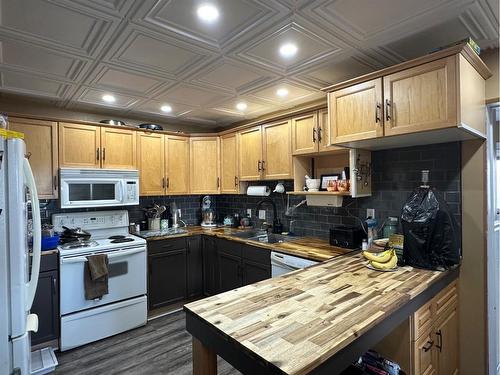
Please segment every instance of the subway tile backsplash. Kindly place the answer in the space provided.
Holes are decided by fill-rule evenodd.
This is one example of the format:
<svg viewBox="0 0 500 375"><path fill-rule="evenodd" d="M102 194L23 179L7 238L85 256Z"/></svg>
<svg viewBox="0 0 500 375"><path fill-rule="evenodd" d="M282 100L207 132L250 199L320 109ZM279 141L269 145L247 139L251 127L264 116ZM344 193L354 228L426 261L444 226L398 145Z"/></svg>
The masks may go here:
<svg viewBox="0 0 500 375"><path fill-rule="evenodd" d="M442 194L460 224L461 200L461 146L459 142L448 143L378 151L372 152L372 196L354 199L346 197L342 207L337 208L325 207L309 207L303 205L294 210L293 215L285 215L288 199L286 194L271 193L271 197L277 206L278 216L282 221L286 230L293 219L293 231L299 235L310 235L327 238L331 227L338 224L358 225L366 216L366 208L376 209L376 217L380 225L389 216L400 216L402 206L414 188L420 186L421 170L430 169L430 184ZM124 207L129 211L130 222L138 222L144 219L144 213L141 208L149 207L156 203L160 205L170 205L174 202L182 211L182 219L189 224L199 224L201 220L201 195L175 196L141 197L139 206ZM263 197L252 197L244 195L220 195L212 196L217 212L217 221L222 222L225 216L236 213L245 214L247 209L252 209L253 216L258 215L255 211L256 204ZM83 210L60 210L56 200L43 200L42 205L42 222L50 222L50 215L57 212L71 212ZM290 205L299 204L306 196L289 196ZM268 185L273 190L278 181L260 181L251 184ZM264 205L268 222L272 222L272 206ZM294 188L292 181L284 181L286 191L290 191ZM97 209L86 209L91 212Z"/></svg>

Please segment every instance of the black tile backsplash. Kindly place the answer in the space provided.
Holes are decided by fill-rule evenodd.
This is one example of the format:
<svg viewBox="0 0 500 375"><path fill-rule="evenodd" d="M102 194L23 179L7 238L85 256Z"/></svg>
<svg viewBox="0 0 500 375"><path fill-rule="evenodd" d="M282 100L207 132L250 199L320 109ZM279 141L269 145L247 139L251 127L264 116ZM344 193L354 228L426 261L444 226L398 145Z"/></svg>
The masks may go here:
<svg viewBox="0 0 500 375"><path fill-rule="evenodd" d="M442 194L460 224L461 200L461 146L459 142L454 142L372 152L372 197L354 198L344 197L343 207L336 208L328 207L310 207L303 205L297 208L291 216L285 215L288 197L286 194L271 193L271 197L277 206L278 215L287 230L291 220L294 220L293 231L299 235L310 235L327 238L331 227L336 224L356 225L366 217L366 208L376 209L376 217L380 225L389 216L400 216L402 206L413 189L421 184L421 170L430 169L430 184ZM189 224L199 224L201 220L201 195L189 196L141 197L139 206L125 207L129 212L131 222L138 222L145 219L141 207L149 207L156 203L162 205L169 205L175 202L182 211L182 219ZM218 222L222 222L225 216L235 213L246 214L247 209L252 209L252 216L256 215L255 209L257 202L263 198L243 195L219 195L211 197L216 205ZM42 214L42 222L49 222L51 214L58 212L74 212L83 210L62 210L58 208L58 200L43 201ZM290 205L299 204L306 196L289 196ZM265 205L261 207L266 210L267 220L272 223L272 206ZM269 185L272 191L278 181L252 182L257 185ZM284 181L287 192L293 190L293 181ZM86 209L91 212L97 209Z"/></svg>

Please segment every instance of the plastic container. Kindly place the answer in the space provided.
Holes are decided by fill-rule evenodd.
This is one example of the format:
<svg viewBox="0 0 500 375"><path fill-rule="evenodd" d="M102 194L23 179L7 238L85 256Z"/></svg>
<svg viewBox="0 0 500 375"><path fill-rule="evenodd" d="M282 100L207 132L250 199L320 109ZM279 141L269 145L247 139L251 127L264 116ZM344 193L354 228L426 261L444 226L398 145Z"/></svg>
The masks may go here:
<svg viewBox="0 0 500 375"><path fill-rule="evenodd" d="M53 235L55 236L46 237L42 237L41 244L41 249L42 251L51 250L57 248L57 246L59 242L59 236L57 235Z"/></svg>

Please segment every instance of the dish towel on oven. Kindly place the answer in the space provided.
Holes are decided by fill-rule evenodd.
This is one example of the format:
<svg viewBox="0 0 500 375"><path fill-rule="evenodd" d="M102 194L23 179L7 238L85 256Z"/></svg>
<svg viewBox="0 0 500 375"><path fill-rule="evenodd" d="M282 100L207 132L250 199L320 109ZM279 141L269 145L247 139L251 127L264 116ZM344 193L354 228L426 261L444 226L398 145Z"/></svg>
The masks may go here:
<svg viewBox="0 0 500 375"><path fill-rule="evenodd" d="M101 298L103 295L108 294L108 256L104 254L87 256L87 262L85 262L84 273L85 300L93 300L97 298Z"/></svg>

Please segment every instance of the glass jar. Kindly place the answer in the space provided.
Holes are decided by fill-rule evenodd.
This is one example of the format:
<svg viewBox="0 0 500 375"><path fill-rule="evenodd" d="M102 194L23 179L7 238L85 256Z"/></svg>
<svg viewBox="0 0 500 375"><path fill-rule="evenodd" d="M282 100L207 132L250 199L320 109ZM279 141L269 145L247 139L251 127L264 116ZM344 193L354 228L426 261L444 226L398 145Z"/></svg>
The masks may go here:
<svg viewBox="0 0 500 375"><path fill-rule="evenodd" d="M388 217L385 223L383 230L383 234L384 238L389 238L390 236L391 235L396 233L397 232L398 222L398 218L396 217Z"/></svg>

